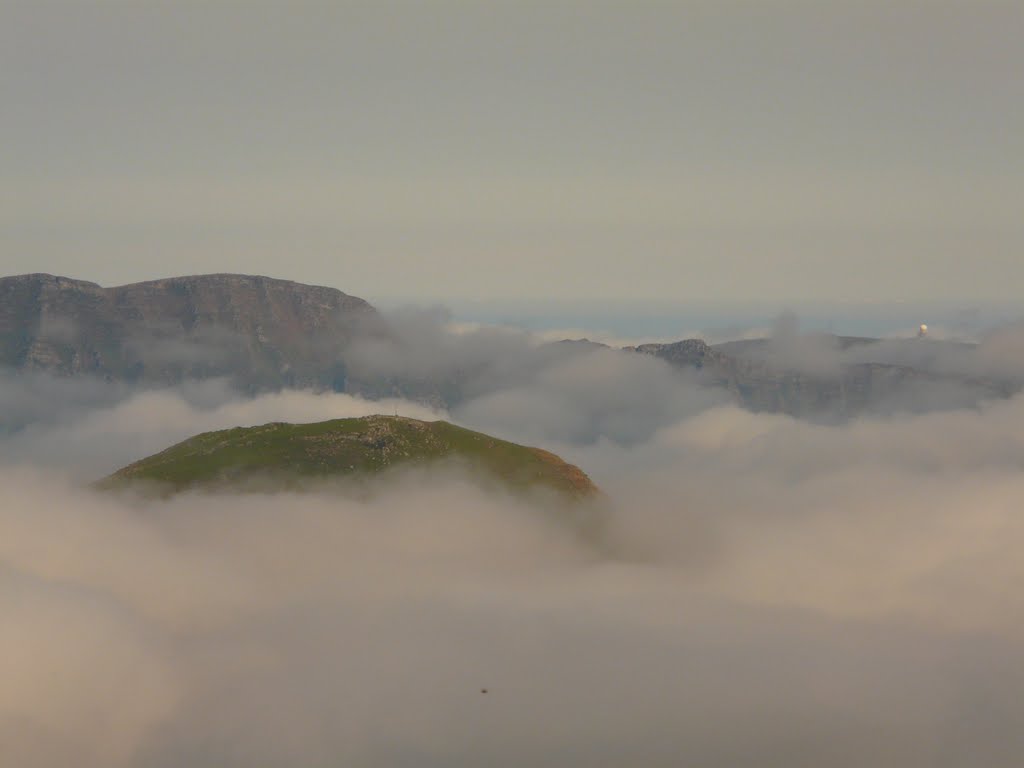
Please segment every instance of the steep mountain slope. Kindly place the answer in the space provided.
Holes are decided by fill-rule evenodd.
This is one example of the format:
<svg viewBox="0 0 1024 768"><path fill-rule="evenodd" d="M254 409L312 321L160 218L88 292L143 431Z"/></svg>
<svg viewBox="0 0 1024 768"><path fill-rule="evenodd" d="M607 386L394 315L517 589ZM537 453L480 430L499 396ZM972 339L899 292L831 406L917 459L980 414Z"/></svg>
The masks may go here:
<svg viewBox="0 0 1024 768"><path fill-rule="evenodd" d="M199 488L240 488L255 490L276 490L293 487L302 480L334 478L364 479L397 467L431 465L443 461L462 463L484 482L497 482L512 490L547 489L573 499L593 497L599 492L584 472L547 451L508 442L441 421L427 422L404 417L372 416L307 424L276 423L204 433L123 468L100 483L103 487L114 488L140 482L151 484L170 492Z"/></svg>
<svg viewBox="0 0 1024 768"><path fill-rule="evenodd" d="M41 274L0 278L0 366L66 375L89 374L118 381L164 384L191 378L227 377L240 387L251 391L286 386L314 386L342 389L346 378L340 352L362 319L376 313L367 302L333 289L256 276L221 274L173 278L109 288L87 282Z"/></svg>

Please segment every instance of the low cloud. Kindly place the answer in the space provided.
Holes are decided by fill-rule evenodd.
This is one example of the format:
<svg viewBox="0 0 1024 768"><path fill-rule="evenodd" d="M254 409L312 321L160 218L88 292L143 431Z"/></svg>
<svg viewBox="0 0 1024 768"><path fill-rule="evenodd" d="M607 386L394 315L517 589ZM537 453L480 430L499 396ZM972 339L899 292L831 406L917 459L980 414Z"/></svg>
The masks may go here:
<svg viewBox="0 0 1024 768"><path fill-rule="evenodd" d="M1004 398L1020 390L1024 375L1016 347L1021 346L1019 330L1011 325L983 336L980 343L934 338L856 339L803 331L795 314L780 315L766 338L735 338L717 348L727 358L702 370L653 365L645 356L630 354L591 340L551 342L543 335L500 326L453 325L446 310L410 310L371 317L346 353L350 387L371 397L394 396L430 403L482 428L499 430L523 439L586 443L604 439L628 444L647 439L657 426L729 400L758 411L780 411L823 422L844 421L862 414L889 415L936 412L976 407L987 400Z"/></svg>
<svg viewBox="0 0 1024 768"><path fill-rule="evenodd" d="M835 376L847 365L871 363L911 367L928 374L974 380L983 379L1024 380L1024 324L1017 322L993 327L968 337L945 332L940 328L931 328L925 337L888 337L880 339L846 339L830 334L803 331L795 314L785 313L777 318L770 332L760 339L725 346L727 351L758 360L778 369L819 376Z"/></svg>
<svg viewBox="0 0 1024 768"><path fill-rule="evenodd" d="M659 426L728 399L721 391L702 387L696 378L659 360L587 343L546 343L536 335L504 327L484 326L451 330L449 316L443 309L402 311L367 319L372 325L357 337L347 354L350 375L358 381L391 380L402 382L405 392L414 397L428 390L438 394L455 418L475 428L496 431L505 436L532 441L591 442L603 439L629 443L648 438Z"/></svg>
<svg viewBox="0 0 1024 768"><path fill-rule="evenodd" d="M60 418L34 422L0 442L0 464L49 466L81 479L93 479L200 432L274 422L310 422L385 413L432 420L446 415L417 403L390 399L371 401L344 394L289 390L245 399L222 381L193 382L173 389L126 392L119 389L112 391L94 383L69 382L61 391L76 392L81 385L88 390L68 404ZM96 387L97 397L89 399Z"/></svg>
<svg viewBox="0 0 1024 768"><path fill-rule="evenodd" d="M447 310L438 307L425 309L411 308L364 319L362 326L345 353L349 374L357 380L368 381L381 378L433 382L438 387L451 389L446 394L451 402L456 402L527 381L548 365L572 354L574 350L540 344L538 338L526 332L498 326L484 326L453 331L450 324L451 317Z"/></svg>
<svg viewBox="0 0 1024 768"><path fill-rule="evenodd" d="M28 372L19 373L0 367L0 435L16 431L30 425L53 424L90 410L115 404L129 393L127 387L90 377L69 378L59 377L44 373Z"/></svg>
<svg viewBox="0 0 1024 768"><path fill-rule="evenodd" d="M593 443L603 439L630 445L645 440L663 426L728 400L726 393L701 386L693 374L676 370L663 361L651 357L613 350L581 350L563 360L549 364L528 381L480 396L454 409L454 416L480 428L526 440L567 443Z"/></svg>
<svg viewBox="0 0 1024 768"><path fill-rule="evenodd" d="M179 434L237 423L350 415L375 405L343 396L290 393L244 401L165 392L147 394L4 440L6 458L23 457L0 468L5 500L0 512L0 758L10 765L157 768L185 765L675 765L1012 766L1024 750L1024 677L1018 660L1024 625L1019 552L1024 545L1024 400L1018 398L970 410L822 426L726 406L663 412L664 423L630 442L590 437L563 424L543 443L587 469L610 497L600 546L552 511L488 492L449 472L394 476L360 499L329 493L227 496L185 495L164 501L94 493L82 487L92 450L110 462L127 441L159 447ZM585 355L518 388L522 402L502 420L533 406L540 415L530 431L557 417L552 391L587 391L585 382L618 376L609 358ZM595 397L589 411L612 423L613 400ZM637 398L670 403L676 395L649 388ZM59 452L75 432L83 450Z"/></svg>
<svg viewBox="0 0 1024 768"><path fill-rule="evenodd" d="M702 585L738 599L759 598L846 619L886 620L893 617L973 631L1020 631L1024 601L997 584L1007 585L1024 576L1012 553L1024 540L1024 525L1016 511L1024 493L1024 401L1021 397L970 410L886 419L862 419L843 426L822 426L775 415L753 414L731 407L708 411L662 430L653 440L627 451L608 443L588 448L564 446L563 453L586 468L614 499L640 498L646 501L620 521L621 544L645 556L664 557L700 575Z"/></svg>

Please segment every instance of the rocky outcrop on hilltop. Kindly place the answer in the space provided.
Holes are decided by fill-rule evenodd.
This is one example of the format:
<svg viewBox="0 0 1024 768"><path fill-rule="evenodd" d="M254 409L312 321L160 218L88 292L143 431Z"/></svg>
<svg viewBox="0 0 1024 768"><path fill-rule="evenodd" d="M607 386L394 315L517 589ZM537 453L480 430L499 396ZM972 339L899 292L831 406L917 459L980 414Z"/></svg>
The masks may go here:
<svg viewBox="0 0 1024 768"><path fill-rule="evenodd" d="M367 302L333 289L256 276L221 274L172 278L108 288L89 282L43 274L31 274L0 279L0 365L23 371L42 371L63 375L88 374L112 380L153 385L174 383L190 378L225 377L244 390L255 391L295 385L344 390L346 378L341 352L361 322L376 312Z"/></svg>

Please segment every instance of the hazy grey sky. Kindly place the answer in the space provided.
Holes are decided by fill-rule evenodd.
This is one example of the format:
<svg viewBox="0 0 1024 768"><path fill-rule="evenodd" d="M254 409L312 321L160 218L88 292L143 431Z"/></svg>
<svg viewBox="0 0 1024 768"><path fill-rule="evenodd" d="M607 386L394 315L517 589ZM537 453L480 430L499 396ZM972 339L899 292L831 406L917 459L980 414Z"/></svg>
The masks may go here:
<svg viewBox="0 0 1024 768"><path fill-rule="evenodd" d="M363 296L676 299L685 300L1013 300L1024 283L1024 3L854 0L806 2L597 2L303 2L4 0L0 14L0 274L45 270L110 284L184 273L239 270L326 284Z"/></svg>

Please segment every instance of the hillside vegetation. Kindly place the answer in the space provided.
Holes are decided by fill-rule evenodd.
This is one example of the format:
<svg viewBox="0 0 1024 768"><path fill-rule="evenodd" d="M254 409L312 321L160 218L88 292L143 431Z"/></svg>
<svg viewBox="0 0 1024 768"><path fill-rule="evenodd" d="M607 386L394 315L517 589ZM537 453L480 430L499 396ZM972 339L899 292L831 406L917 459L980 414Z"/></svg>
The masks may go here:
<svg viewBox="0 0 1024 768"><path fill-rule="evenodd" d="M253 490L278 490L292 488L308 480L337 478L364 479L401 466L427 466L445 462L461 464L483 483L497 483L515 491L546 489L574 499L583 499L599 493L584 471L541 449L519 445L440 421L428 422L402 417L374 416L302 424L272 423L254 427L242 427L200 434L119 470L99 483L102 488L116 488L143 482L168 493L197 488L237 487Z"/></svg>

